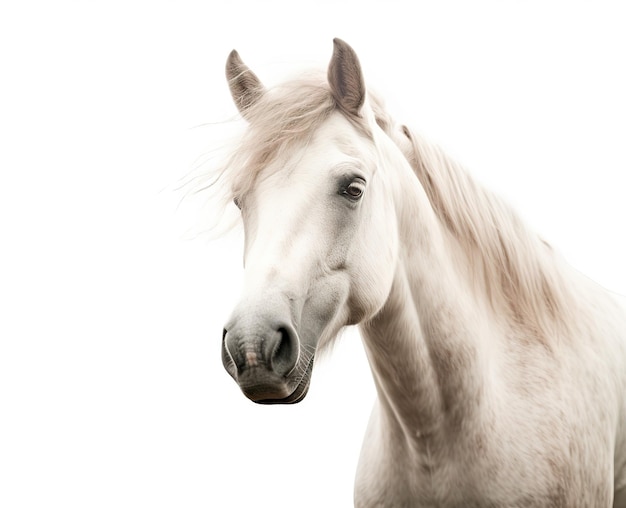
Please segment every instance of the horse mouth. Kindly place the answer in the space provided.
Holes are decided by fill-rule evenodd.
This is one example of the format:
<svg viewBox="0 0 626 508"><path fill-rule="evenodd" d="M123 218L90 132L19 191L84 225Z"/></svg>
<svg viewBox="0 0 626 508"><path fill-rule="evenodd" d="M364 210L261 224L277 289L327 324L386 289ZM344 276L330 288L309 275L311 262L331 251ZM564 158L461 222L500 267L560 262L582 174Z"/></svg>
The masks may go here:
<svg viewBox="0 0 626 508"><path fill-rule="evenodd" d="M305 397L309 390L313 365L313 358L311 358L306 368L294 390L290 394L285 397L279 398L268 398L252 399L255 403L268 405L275 404L295 404L302 401Z"/></svg>

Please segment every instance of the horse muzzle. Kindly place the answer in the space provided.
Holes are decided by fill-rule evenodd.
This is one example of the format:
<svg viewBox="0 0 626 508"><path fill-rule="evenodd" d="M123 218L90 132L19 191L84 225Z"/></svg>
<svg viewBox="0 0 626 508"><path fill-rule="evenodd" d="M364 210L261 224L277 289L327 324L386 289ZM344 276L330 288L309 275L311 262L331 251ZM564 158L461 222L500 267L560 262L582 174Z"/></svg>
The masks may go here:
<svg viewBox="0 0 626 508"><path fill-rule="evenodd" d="M222 344L222 359L226 370L235 380L245 395L254 402L268 404L299 402L307 394L312 367L312 358L307 362L302 358L299 338L294 327L286 321L264 317L257 317L249 315L231 319L224 329Z"/></svg>

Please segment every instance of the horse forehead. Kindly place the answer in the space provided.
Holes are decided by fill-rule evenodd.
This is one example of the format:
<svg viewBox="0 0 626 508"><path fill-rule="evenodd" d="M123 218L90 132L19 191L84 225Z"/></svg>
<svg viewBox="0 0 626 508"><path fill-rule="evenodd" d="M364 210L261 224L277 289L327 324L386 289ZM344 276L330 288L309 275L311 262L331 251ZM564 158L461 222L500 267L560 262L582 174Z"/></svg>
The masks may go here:
<svg viewBox="0 0 626 508"><path fill-rule="evenodd" d="M358 145L363 142L348 120L339 115L330 118L314 133L309 142L295 149L286 160L275 162L282 166L269 171L266 177L259 180L256 187L256 214L264 217L264 222L271 221L273 231L280 224L280 228L299 229L304 230L306 224L326 223L332 219L334 207L326 205L340 178L354 168L365 169L366 164L362 148Z"/></svg>
<svg viewBox="0 0 626 508"><path fill-rule="evenodd" d="M318 143L336 146L342 153L353 157L359 155L364 147L364 140L347 118L339 112L334 112L329 118L318 130L316 134L315 139Z"/></svg>
<svg viewBox="0 0 626 508"><path fill-rule="evenodd" d="M359 145L360 141L357 136L352 136L336 126L332 125L330 129L324 129L319 132L307 143L303 147L301 151L294 151L288 161L281 163L285 166L272 172L268 179L267 186L276 189L288 186L302 186L309 189L326 185L328 177L336 176L348 166L363 166L363 151Z"/></svg>
<svg viewBox="0 0 626 508"><path fill-rule="evenodd" d="M334 113L307 139L287 148L283 157L278 158L273 162L274 168L268 168L264 177L260 178L255 185L257 197L273 199L273 195L284 192L288 188L293 192L297 192L303 199L307 193L319 193L328 183L330 178L344 172L347 166L359 166L365 171L371 165L366 162L372 158L365 141L356 131L350 122L341 113Z"/></svg>
<svg viewBox="0 0 626 508"><path fill-rule="evenodd" d="M340 114L333 116L318 129L311 139L304 147L304 151L301 155L296 154L293 159L294 173L299 173L298 168L301 169L301 174L306 173L316 178L319 183L325 180L324 176L337 176L344 171L347 166L357 166L364 170L371 164L367 163L372 157L370 148L365 140L359 135L351 124Z"/></svg>

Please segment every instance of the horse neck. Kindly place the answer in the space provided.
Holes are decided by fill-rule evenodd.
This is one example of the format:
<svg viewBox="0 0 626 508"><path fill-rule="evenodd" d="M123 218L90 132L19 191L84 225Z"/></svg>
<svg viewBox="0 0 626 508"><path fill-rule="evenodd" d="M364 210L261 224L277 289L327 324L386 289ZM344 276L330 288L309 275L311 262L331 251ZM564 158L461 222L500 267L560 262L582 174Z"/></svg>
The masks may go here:
<svg viewBox="0 0 626 508"><path fill-rule="evenodd" d="M487 348L482 344L488 335L486 328L487 320L482 318L486 308L473 292L464 271L464 262L455 242L436 217L423 190L407 164L402 170L396 204L401 236L401 245L392 288L385 305L374 318L362 326L362 334L383 411L387 421L413 442L422 443L439 437L444 440L457 434L462 423L465 429L480 416L485 391L486 357Z"/></svg>

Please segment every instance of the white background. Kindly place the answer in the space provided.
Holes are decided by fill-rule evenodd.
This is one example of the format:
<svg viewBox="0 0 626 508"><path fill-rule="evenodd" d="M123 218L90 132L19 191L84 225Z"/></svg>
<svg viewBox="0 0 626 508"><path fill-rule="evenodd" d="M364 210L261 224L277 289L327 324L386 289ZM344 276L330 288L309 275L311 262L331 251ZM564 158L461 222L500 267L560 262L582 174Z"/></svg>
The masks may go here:
<svg viewBox="0 0 626 508"><path fill-rule="evenodd" d="M237 295L241 274L241 239L236 235L217 241L185 239L193 214L178 208L177 182L219 142L236 114L222 73L227 54L233 47L268 85L302 67L327 65L337 35L357 49L368 83L379 91L397 118L444 147L480 180L512 202L533 228L554 244L574 266L614 291L626 293L624 175L626 171L626 16L619 2L446 2L317 2L4 2L0 8L0 455L0 506L127 507L350 506L358 452L374 394L358 335L348 332L331 358L317 365L310 394L302 404L286 407L261 407L248 401L221 367L220 330Z"/></svg>

